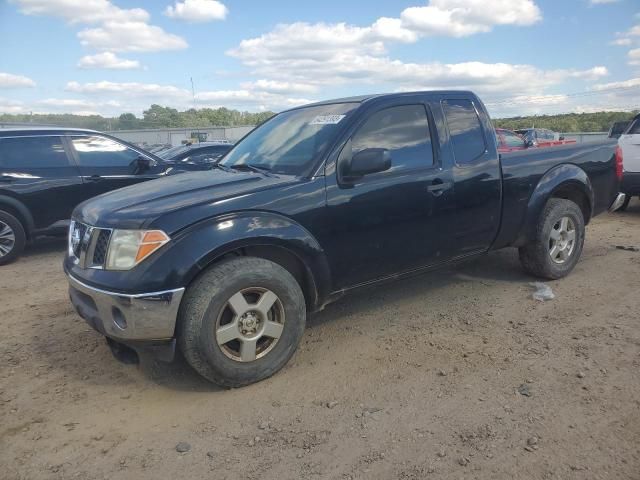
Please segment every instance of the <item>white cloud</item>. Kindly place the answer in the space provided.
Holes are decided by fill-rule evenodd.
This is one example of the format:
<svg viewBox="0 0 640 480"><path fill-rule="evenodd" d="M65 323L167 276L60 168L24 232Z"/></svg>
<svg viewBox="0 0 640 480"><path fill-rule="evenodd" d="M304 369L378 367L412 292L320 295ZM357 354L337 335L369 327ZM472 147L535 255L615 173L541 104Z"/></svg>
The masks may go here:
<svg viewBox="0 0 640 480"><path fill-rule="evenodd" d="M590 0L590 4L593 5L607 4L616 3L620 1L621 0Z"/></svg>
<svg viewBox="0 0 640 480"><path fill-rule="evenodd" d="M22 13L29 15L47 15L60 17L71 23L97 23L110 20L113 21L136 21L147 22L149 19L149 13L140 8L126 9L119 8L107 0L10 0L10 2L18 5Z"/></svg>
<svg viewBox="0 0 640 480"><path fill-rule="evenodd" d="M427 6L415 7L410 7L404 10L400 16L403 26L422 35L438 35L459 37L488 32L496 25L531 25L541 20L542 16L540 9L533 0L431 0Z"/></svg>
<svg viewBox="0 0 640 480"><path fill-rule="evenodd" d="M0 72L0 88L15 88L34 87L36 86L35 82L31 79L25 76L6 73Z"/></svg>
<svg viewBox="0 0 640 480"><path fill-rule="evenodd" d="M88 69L107 69L120 70L137 69L141 68L140 62L136 60L130 60L121 58L112 52L104 52L98 54L85 56L80 59L77 65L79 68Z"/></svg>
<svg viewBox="0 0 640 480"><path fill-rule="evenodd" d="M184 49L188 46L187 42L179 36L165 32L162 28L142 22L131 21L127 22L107 21L100 27L82 30L78 34L82 45L99 50L108 50L118 52L126 51L133 52L147 52Z"/></svg>
<svg viewBox="0 0 640 480"><path fill-rule="evenodd" d="M27 111L23 103L23 102L5 98L0 97L0 114L4 113L9 114L15 114L26 113Z"/></svg>
<svg viewBox="0 0 640 480"><path fill-rule="evenodd" d="M165 15L169 17L190 22L204 22L216 20L224 20L228 12L227 7L221 2L214 0L186 0L176 2L174 6L166 6Z"/></svg>
<svg viewBox="0 0 640 480"><path fill-rule="evenodd" d="M258 90L271 93L287 94L296 93L310 93L314 92L318 89L312 85L301 83L301 84L283 81L260 79L254 82L246 82L241 85L243 88L251 90Z"/></svg>
<svg viewBox="0 0 640 480"><path fill-rule="evenodd" d="M609 43L615 46L628 46L632 44L632 40L629 38L619 38Z"/></svg>
<svg viewBox="0 0 640 480"><path fill-rule="evenodd" d="M639 48L628 51L628 55L629 61L629 65L636 66L640 66L640 48Z"/></svg>
<svg viewBox="0 0 640 480"><path fill-rule="evenodd" d="M28 15L48 15L62 18L72 24L99 24L95 27L82 29L78 34L82 45L96 50L146 52L183 49L188 46L187 42L180 36L166 32L160 27L149 23L150 15L146 10L139 8L123 9L106 0L9 0L13 3L17 4L21 12Z"/></svg>
<svg viewBox="0 0 640 480"><path fill-rule="evenodd" d="M135 82L117 82L103 81L86 83L82 84L76 81L72 81L67 83L65 90L71 92L85 94L105 94L112 95L114 94L127 97L158 97L187 98L191 95L188 90L169 85L150 84Z"/></svg>

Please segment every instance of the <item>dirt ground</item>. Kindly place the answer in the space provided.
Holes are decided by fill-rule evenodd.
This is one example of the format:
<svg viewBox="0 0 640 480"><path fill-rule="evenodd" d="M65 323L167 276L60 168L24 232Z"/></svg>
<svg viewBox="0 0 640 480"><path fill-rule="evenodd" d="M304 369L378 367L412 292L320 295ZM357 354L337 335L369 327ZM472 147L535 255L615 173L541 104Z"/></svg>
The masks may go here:
<svg viewBox="0 0 640 480"><path fill-rule="evenodd" d="M0 478L5 479L237 479L423 479L640 479L640 252L619 249L615 246L640 246L640 203L635 201L626 213L600 216L589 226L583 258L570 278L550 283L557 298L543 303L532 299L531 279L520 271L516 251L505 250L457 267L350 296L312 317L298 353L284 370L267 381L238 390L221 390L200 379L185 363L129 366L116 362L102 339L71 310L61 265L64 242L56 241L33 246L24 258L0 269Z"/></svg>

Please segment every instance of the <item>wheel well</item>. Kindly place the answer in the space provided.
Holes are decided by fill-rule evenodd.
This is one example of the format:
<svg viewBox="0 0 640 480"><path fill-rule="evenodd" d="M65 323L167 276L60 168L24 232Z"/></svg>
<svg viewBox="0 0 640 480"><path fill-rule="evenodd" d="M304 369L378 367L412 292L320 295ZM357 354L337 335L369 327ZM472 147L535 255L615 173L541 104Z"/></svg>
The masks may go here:
<svg viewBox="0 0 640 480"><path fill-rule="evenodd" d="M317 293L316 284L312 273L306 267L300 258L294 253L283 247L268 245L245 246L229 252L213 261L214 263L231 256L247 256L261 258L274 262L286 269L296 280L300 286L308 309L312 309L317 302Z"/></svg>
<svg viewBox="0 0 640 480"><path fill-rule="evenodd" d="M12 206L8 204L4 203L0 203L0 210L4 211L15 217L22 225L26 236L28 240L30 237L30 229L28 228L28 224L26 220L19 210Z"/></svg>
<svg viewBox="0 0 640 480"><path fill-rule="evenodd" d="M591 218L591 206L589 198L585 192L578 186L570 184L564 184L557 188L552 194L551 198L557 198L569 200L578 205L582 212L584 218L585 224L588 224Z"/></svg>

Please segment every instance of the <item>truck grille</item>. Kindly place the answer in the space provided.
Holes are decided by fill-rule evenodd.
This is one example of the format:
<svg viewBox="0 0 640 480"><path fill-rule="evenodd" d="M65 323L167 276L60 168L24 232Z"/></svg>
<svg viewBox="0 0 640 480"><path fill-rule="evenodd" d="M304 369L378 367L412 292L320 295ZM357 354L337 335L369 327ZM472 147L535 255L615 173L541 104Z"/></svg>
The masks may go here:
<svg viewBox="0 0 640 480"><path fill-rule="evenodd" d="M105 265L112 230L94 227L88 225L77 221L72 221L70 226L69 239L69 255L75 259L79 265L83 268L103 269Z"/></svg>

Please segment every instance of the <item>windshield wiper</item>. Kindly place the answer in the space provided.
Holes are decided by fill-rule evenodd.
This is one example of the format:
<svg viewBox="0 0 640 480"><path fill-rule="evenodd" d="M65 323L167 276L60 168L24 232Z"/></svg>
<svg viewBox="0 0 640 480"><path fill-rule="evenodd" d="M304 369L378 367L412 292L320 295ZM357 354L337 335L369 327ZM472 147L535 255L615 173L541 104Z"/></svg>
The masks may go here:
<svg viewBox="0 0 640 480"><path fill-rule="evenodd" d="M235 172L229 167L227 167L227 166L220 163L210 163L211 167L215 169L216 168L222 170L226 172Z"/></svg>
<svg viewBox="0 0 640 480"><path fill-rule="evenodd" d="M269 167L256 165L254 164L242 163L244 164L236 164L231 166L230 168L239 170L244 169L252 171L258 173L260 173L266 176L276 176L270 171L271 169Z"/></svg>

